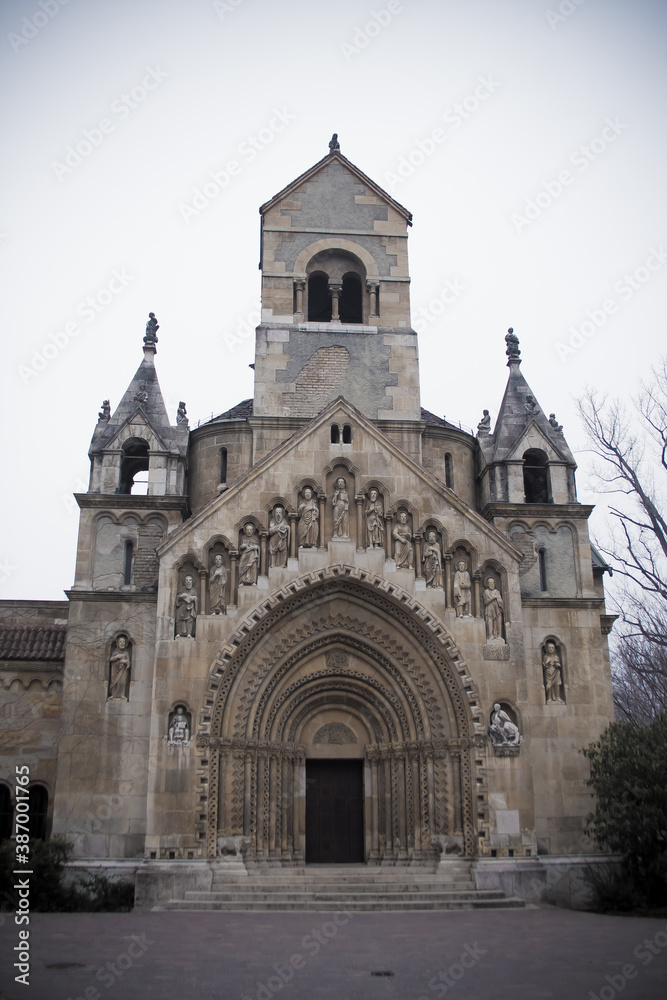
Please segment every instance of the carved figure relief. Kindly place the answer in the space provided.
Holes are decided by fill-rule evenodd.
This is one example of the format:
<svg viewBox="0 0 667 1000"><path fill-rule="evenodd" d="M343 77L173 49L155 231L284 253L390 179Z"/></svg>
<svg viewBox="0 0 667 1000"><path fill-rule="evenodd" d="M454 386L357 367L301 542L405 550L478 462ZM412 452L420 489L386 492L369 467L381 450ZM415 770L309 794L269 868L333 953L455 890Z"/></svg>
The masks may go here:
<svg viewBox="0 0 667 1000"><path fill-rule="evenodd" d="M357 738L355 734L349 727L342 723L337 722L333 722L324 725L314 734L313 741L314 744L333 744L337 745L350 744L357 744Z"/></svg>
<svg viewBox="0 0 667 1000"><path fill-rule="evenodd" d="M342 477L336 479L335 490L333 497L333 536L339 538L349 538L349 499L346 480Z"/></svg>
<svg viewBox="0 0 667 1000"><path fill-rule="evenodd" d="M223 562L223 557L221 553L214 554L214 561L209 573L209 606L211 614L226 614L226 609L225 595L228 576L228 572Z"/></svg>
<svg viewBox="0 0 667 1000"><path fill-rule="evenodd" d="M442 559L442 550L435 530L431 529L427 531L422 551L422 568L423 574L427 588L441 588L443 584Z"/></svg>
<svg viewBox="0 0 667 1000"><path fill-rule="evenodd" d="M406 511L400 511L398 514L398 520L392 531L392 536L395 542L394 551L394 555L397 569L413 569L414 561L412 543L412 534L410 526L408 523L408 516Z"/></svg>
<svg viewBox="0 0 667 1000"><path fill-rule="evenodd" d="M187 574L184 579L183 588L176 598L176 637L194 637L195 631L196 619L198 612L198 598L194 586L194 581L191 574Z"/></svg>
<svg viewBox="0 0 667 1000"><path fill-rule="evenodd" d="M485 588L483 592L484 612L486 628L487 641L502 640L503 618L503 602L501 593L496 587L496 582L494 578L490 576L485 579Z"/></svg>
<svg viewBox="0 0 667 1000"><path fill-rule="evenodd" d="M108 699L128 699L129 686L131 667L131 649L126 635L119 635L113 646L109 661L109 676Z"/></svg>
<svg viewBox="0 0 667 1000"><path fill-rule="evenodd" d="M318 543L319 521L319 511L317 499L313 495L311 487L305 487L302 494L303 498L298 507L299 518L297 531L298 547L315 547Z"/></svg>
<svg viewBox="0 0 667 1000"><path fill-rule="evenodd" d="M260 560L260 543L254 525L248 521L243 527L243 537L239 546L240 555L239 566L239 585L253 585L257 583L258 572Z"/></svg>
<svg viewBox="0 0 667 1000"><path fill-rule="evenodd" d="M367 534L367 548L383 548L383 502L379 495L378 490L374 488L370 490L368 503L365 510Z"/></svg>
<svg viewBox="0 0 667 1000"><path fill-rule="evenodd" d="M285 568L287 564L290 534L290 527L285 515L283 506L276 506L269 527L269 543L270 565L276 568Z"/></svg>
<svg viewBox="0 0 667 1000"><path fill-rule="evenodd" d="M337 668L341 667L346 668L349 666L349 655L345 650L339 649L335 649L331 650L327 650L325 654L325 660L327 668Z"/></svg>
<svg viewBox="0 0 667 1000"><path fill-rule="evenodd" d="M519 747L521 742L521 735L518 727L503 708L499 702L494 703L489 730L489 734L494 747Z"/></svg>
<svg viewBox="0 0 667 1000"><path fill-rule="evenodd" d="M134 400L138 402L146 402L148 398L147 385L146 381L140 381L139 386L134 396Z"/></svg>
<svg viewBox="0 0 667 1000"><path fill-rule="evenodd" d="M188 745L190 740L190 719L183 706L179 705L171 715L168 728L168 745Z"/></svg>
<svg viewBox="0 0 667 1000"><path fill-rule="evenodd" d="M467 616L471 616L471 599L472 587L470 575L467 562L464 560L459 560L456 571L454 575L453 588L453 597L457 617Z"/></svg>
<svg viewBox="0 0 667 1000"><path fill-rule="evenodd" d="M547 704L553 703L564 704L561 660L557 646L553 641L547 641L543 649L542 661L546 700Z"/></svg>

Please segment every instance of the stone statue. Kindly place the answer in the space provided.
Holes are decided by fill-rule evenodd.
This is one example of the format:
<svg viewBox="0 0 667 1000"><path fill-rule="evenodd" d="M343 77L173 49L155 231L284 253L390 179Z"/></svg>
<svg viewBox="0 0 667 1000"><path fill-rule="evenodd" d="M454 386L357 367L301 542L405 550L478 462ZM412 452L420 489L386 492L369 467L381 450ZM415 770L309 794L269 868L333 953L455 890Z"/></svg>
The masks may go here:
<svg viewBox="0 0 667 1000"><path fill-rule="evenodd" d="M519 361L521 352L519 348L519 340L514 333L512 328L509 328L505 339L507 347L506 348L506 354L509 360L508 365L513 361Z"/></svg>
<svg viewBox="0 0 667 1000"><path fill-rule="evenodd" d="M528 415L533 415L539 413L539 407L535 399L532 395L528 394L526 397L525 406L525 410Z"/></svg>
<svg viewBox="0 0 667 1000"><path fill-rule="evenodd" d="M383 503L376 488L372 488L369 493L369 501L365 509L368 543L367 548L383 548Z"/></svg>
<svg viewBox="0 0 667 1000"><path fill-rule="evenodd" d="M109 661L109 682L108 697L122 699L127 698L128 687L131 665L131 655L126 636L120 635L117 639Z"/></svg>
<svg viewBox="0 0 667 1000"><path fill-rule="evenodd" d="M226 614L225 593L228 576L228 572L223 562L223 557L221 553L214 554L214 561L209 573L209 588L210 614Z"/></svg>
<svg viewBox="0 0 667 1000"><path fill-rule="evenodd" d="M158 342L157 331L159 329L159 325L154 313L150 311L149 316L149 320L147 321L145 335L143 343L147 346L153 346Z"/></svg>
<svg viewBox="0 0 667 1000"><path fill-rule="evenodd" d="M519 746L521 741L521 736L518 728L498 702L494 703L489 732L492 742L494 746Z"/></svg>
<svg viewBox="0 0 667 1000"><path fill-rule="evenodd" d="M310 487L305 487L302 494L303 498L298 507L299 520L297 528L298 547L316 547L318 543L319 521L319 511L318 502Z"/></svg>
<svg viewBox="0 0 667 1000"><path fill-rule="evenodd" d="M283 506L276 506L269 527L269 542L270 566L277 568L285 568L287 564L290 533L290 528L289 524L285 518L285 512Z"/></svg>
<svg viewBox="0 0 667 1000"><path fill-rule="evenodd" d="M404 511L398 512L398 520L392 531L392 536L395 542L394 551L394 556L397 569L413 569L414 562L413 558L412 535L410 527L408 523L408 514Z"/></svg>
<svg viewBox="0 0 667 1000"><path fill-rule="evenodd" d="M343 477L339 477L336 481L333 499L333 536L339 538L349 538L349 498L346 486L346 481Z"/></svg>
<svg viewBox="0 0 667 1000"><path fill-rule="evenodd" d="M549 423L554 430L558 433L562 433L564 427L558 423L555 413L551 413L549 416Z"/></svg>
<svg viewBox="0 0 667 1000"><path fill-rule="evenodd" d="M171 721L168 731L168 745L187 745L190 740L190 728L188 718L183 707L179 705L176 709Z"/></svg>
<svg viewBox="0 0 667 1000"><path fill-rule="evenodd" d="M176 604L176 636L194 638L196 619L198 611L198 598L194 586L193 575L187 574L184 579L183 590L177 595Z"/></svg>
<svg viewBox="0 0 667 1000"><path fill-rule="evenodd" d="M485 581L485 588L483 592L483 599L485 610L485 619L487 640L495 640L502 639L503 613L503 603L501 593L496 587L496 583L494 577L488 577Z"/></svg>
<svg viewBox="0 0 667 1000"><path fill-rule="evenodd" d="M148 394L145 381L140 381L139 386L134 396L134 400L141 403L146 402L148 398Z"/></svg>
<svg viewBox="0 0 667 1000"><path fill-rule="evenodd" d="M239 549L241 554L239 564L239 583L243 585L253 585L257 583L260 555L260 544L254 526L250 521L243 526L244 537L240 544Z"/></svg>
<svg viewBox="0 0 667 1000"><path fill-rule="evenodd" d="M427 588L441 588L443 584L442 561L442 551L435 531L431 529L427 532L422 551L422 565L424 578Z"/></svg>
<svg viewBox="0 0 667 1000"><path fill-rule="evenodd" d="M340 145L338 141L338 134L334 133L329 143L329 148L331 152L336 151L340 151Z"/></svg>
<svg viewBox="0 0 667 1000"><path fill-rule="evenodd" d="M547 704L554 703L563 704L565 700L561 697L562 683L562 667L557 647L553 641L548 641L545 646L542 659L546 697Z"/></svg>
<svg viewBox="0 0 667 1000"><path fill-rule="evenodd" d="M98 420L106 420L110 419L111 412L110 407L110 401L111 400L107 399L102 402L101 406L101 410L98 415Z"/></svg>
<svg viewBox="0 0 667 1000"><path fill-rule="evenodd" d="M491 420L490 413L488 409L484 409L482 418L478 424L477 428L478 434L490 434Z"/></svg>
<svg viewBox="0 0 667 1000"><path fill-rule="evenodd" d="M454 575L453 590L454 603L457 617L466 616L471 616L471 595L472 587L470 575L467 568L467 564L464 560L460 560L457 564L457 569Z"/></svg>
<svg viewBox="0 0 667 1000"><path fill-rule="evenodd" d="M186 411L186 405L184 401L180 401L178 405L177 416L177 425L187 427L189 423Z"/></svg>

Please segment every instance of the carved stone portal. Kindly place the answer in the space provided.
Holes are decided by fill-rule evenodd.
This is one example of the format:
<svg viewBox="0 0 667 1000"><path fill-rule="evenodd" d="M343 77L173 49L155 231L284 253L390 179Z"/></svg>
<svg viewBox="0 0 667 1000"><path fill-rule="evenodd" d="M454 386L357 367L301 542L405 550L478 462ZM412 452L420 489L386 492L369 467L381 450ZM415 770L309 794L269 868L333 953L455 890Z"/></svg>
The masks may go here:
<svg viewBox="0 0 667 1000"><path fill-rule="evenodd" d="M312 742L315 744L357 744L357 738L353 731L343 723L335 722L324 724L315 734Z"/></svg>

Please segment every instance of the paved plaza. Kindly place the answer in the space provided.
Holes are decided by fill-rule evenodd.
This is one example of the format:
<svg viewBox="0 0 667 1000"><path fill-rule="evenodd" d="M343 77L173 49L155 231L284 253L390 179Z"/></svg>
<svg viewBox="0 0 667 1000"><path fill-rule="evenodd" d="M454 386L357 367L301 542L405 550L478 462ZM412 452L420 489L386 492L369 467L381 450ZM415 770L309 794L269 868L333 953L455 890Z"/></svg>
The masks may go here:
<svg viewBox="0 0 667 1000"><path fill-rule="evenodd" d="M129 914L39 914L30 917L30 986L14 982L12 970L19 930L7 914L0 930L1 1000L155 1000L162 997L172 1000L321 1000L430 1000L450 996L458 1000L608 1000L662 1000L667 994L667 919L613 917L547 908L488 912L336 913L188 913L136 911Z"/></svg>

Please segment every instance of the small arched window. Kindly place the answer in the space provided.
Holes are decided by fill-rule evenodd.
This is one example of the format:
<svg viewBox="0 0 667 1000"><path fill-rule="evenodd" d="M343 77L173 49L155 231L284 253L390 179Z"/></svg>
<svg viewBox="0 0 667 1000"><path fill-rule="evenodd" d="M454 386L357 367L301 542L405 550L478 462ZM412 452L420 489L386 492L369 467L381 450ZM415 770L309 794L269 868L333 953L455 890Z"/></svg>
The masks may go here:
<svg viewBox="0 0 667 1000"><path fill-rule="evenodd" d="M363 320L362 303L362 290L360 278L358 274L354 272L349 272L343 276L342 287L339 310L341 323L356 323L361 324Z"/></svg>
<svg viewBox="0 0 667 1000"><path fill-rule="evenodd" d="M128 586L131 584L132 576L133 557L134 549L134 544L132 540L126 538L124 545L124 556L123 579L124 586Z"/></svg>
<svg viewBox="0 0 667 1000"><path fill-rule="evenodd" d="M332 318L332 309L331 296L329 290L329 280L327 274L321 271L316 271L309 276L308 281L308 322L330 322Z"/></svg>
<svg viewBox="0 0 667 1000"><path fill-rule="evenodd" d="M220 448L220 483L226 483L227 471L227 448Z"/></svg>
<svg viewBox="0 0 667 1000"><path fill-rule="evenodd" d="M338 424L331 424L331 444L338 444L340 441L340 430Z"/></svg>
<svg viewBox="0 0 667 1000"><path fill-rule="evenodd" d="M542 547L538 551L538 559L540 583L540 590L545 593L548 590L547 579L546 552L546 548Z"/></svg>
<svg viewBox="0 0 667 1000"><path fill-rule="evenodd" d="M352 439L352 432L351 425L345 424L343 428L343 436L342 438L343 444L350 444Z"/></svg>
<svg viewBox="0 0 667 1000"><path fill-rule="evenodd" d="M45 787L38 784L30 785L28 791L29 813L29 835L31 839L46 840L48 805L48 793Z"/></svg>
<svg viewBox="0 0 667 1000"><path fill-rule="evenodd" d="M0 783L0 842L11 838L13 831L13 809L11 792L7 785Z"/></svg>
<svg viewBox="0 0 667 1000"><path fill-rule="evenodd" d="M453 462L451 453L445 453L445 483L448 488L453 489Z"/></svg>
<svg viewBox="0 0 667 1000"><path fill-rule="evenodd" d="M523 455L523 471L525 502L530 504L537 503L550 503L549 477L547 465L548 457L545 452L539 449L529 449Z"/></svg>

